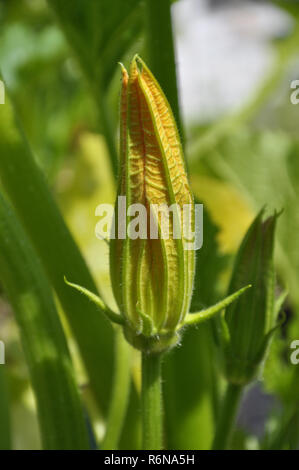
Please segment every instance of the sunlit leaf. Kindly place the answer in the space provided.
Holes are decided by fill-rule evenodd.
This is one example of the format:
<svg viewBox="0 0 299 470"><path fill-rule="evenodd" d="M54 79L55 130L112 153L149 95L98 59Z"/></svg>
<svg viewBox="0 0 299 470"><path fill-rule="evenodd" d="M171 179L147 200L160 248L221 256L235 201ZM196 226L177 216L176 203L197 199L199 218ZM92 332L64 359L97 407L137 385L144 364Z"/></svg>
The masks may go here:
<svg viewBox="0 0 299 470"><path fill-rule="evenodd" d="M47 449L85 449L89 448L87 432L82 406L65 338L47 279L39 260L21 226L17 221L15 215L0 195L0 279L11 301L19 328L26 358L29 367L33 388L35 393L43 446Z"/></svg>

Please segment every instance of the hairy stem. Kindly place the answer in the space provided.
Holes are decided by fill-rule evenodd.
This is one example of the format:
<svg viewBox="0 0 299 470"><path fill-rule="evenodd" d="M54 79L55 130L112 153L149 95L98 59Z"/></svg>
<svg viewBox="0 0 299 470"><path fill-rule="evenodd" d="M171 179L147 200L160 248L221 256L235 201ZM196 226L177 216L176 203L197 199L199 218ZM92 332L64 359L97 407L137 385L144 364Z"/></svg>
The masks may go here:
<svg viewBox="0 0 299 470"><path fill-rule="evenodd" d="M161 385L161 354L150 354L142 353L142 423L143 437L142 435L143 450L158 450L162 449L162 408Z"/></svg>

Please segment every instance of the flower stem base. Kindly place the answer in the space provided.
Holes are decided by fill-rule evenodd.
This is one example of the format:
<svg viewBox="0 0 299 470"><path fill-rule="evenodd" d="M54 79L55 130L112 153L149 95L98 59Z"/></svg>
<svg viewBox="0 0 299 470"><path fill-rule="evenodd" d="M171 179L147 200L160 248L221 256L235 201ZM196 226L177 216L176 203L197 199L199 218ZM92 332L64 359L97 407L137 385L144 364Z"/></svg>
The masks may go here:
<svg viewBox="0 0 299 470"><path fill-rule="evenodd" d="M161 382L161 354L152 354L142 353L142 427L143 431L142 442L143 440L142 446L143 450L162 450L162 405Z"/></svg>

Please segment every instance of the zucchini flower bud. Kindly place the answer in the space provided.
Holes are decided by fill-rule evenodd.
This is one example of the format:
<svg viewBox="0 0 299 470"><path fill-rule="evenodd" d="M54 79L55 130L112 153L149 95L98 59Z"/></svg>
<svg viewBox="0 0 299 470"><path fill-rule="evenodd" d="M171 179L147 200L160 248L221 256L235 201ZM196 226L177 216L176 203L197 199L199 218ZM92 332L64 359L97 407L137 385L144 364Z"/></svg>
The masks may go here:
<svg viewBox="0 0 299 470"><path fill-rule="evenodd" d="M176 124L172 112L165 96L152 74L141 59L136 56L131 63L130 76L122 66L121 122L120 127L120 170L118 192L115 211L115 229L118 236L110 241L110 269L113 291L121 313L126 320L125 333L128 340L137 348L149 350L158 350L166 348L177 342L177 328L184 320L189 308L193 285L195 254L194 249L188 249L187 245L190 241L186 232L194 234L194 204L185 169L181 144ZM136 229L137 221L139 225L139 234L133 233L132 228ZM188 218L182 216L184 208L188 213ZM138 213L139 217L133 221L133 217Z"/></svg>
<svg viewBox="0 0 299 470"><path fill-rule="evenodd" d="M273 262L274 239L276 223L278 215L276 213L272 216L263 221L263 211L261 211L250 227L239 249L231 279L229 293L245 283L252 283L252 288L226 309L224 322L225 340L225 349L226 376L229 381L236 384L246 384L254 378L265 355L271 336L280 324L275 325L279 308L276 308L274 301L274 292L275 280Z"/></svg>
<svg viewBox="0 0 299 470"><path fill-rule="evenodd" d="M130 75L122 65L122 87L120 113L120 168L117 199L115 207L110 240L110 274L113 291L119 310L117 314L106 306L101 298L81 286L65 281L69 285L88 297L114 323L122 325L126 339L136 348L148 353L159 353L175 345L179 340L180 332L184 326L197 324L207 320L218 313L241 295L250 285L240 289L215 305L199 312L190 314L189 310L193 286L195 263L195 250L200 248L201 236L196 229L197 213L187 178L182 149L176 124L168 102L157 82L145 64L139 57L135 56L131 64Z"/></svg>

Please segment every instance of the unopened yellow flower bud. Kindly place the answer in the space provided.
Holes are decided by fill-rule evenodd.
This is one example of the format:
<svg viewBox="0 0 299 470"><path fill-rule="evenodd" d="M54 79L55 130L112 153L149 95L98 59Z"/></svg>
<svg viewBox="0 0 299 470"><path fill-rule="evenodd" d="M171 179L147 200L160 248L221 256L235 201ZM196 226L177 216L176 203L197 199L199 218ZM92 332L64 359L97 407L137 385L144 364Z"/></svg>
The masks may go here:
<svg viewBox="0 0 299 470"><path fill-rule="evenodd" d="M187 249L187 233L194 232L194 204L185 169L182 148L176 124L172 112L165 96L154 77L144 63L138 56L131 61L130 76L122 66L121 122L120 127L120 171L118 193L115 214L116 232L120 235L120 226L122 222L120 211L121 196L125 196L126 214L124 238L118 236L110 242L110 267L113 290L121 313L126 321L125 333L129 341L136 347L149 350L162 349L177 341L176 331L188 312L192 292L195 254L194 249ZM141 204L146 210L145 226L140 229L141 236L135 239L129 234L133 215L141 211ZM184 206L189 210L188 217L183 217ZM158 235L154 239L154 226ZM163 230L168 222L168 232Z"/></svg>

